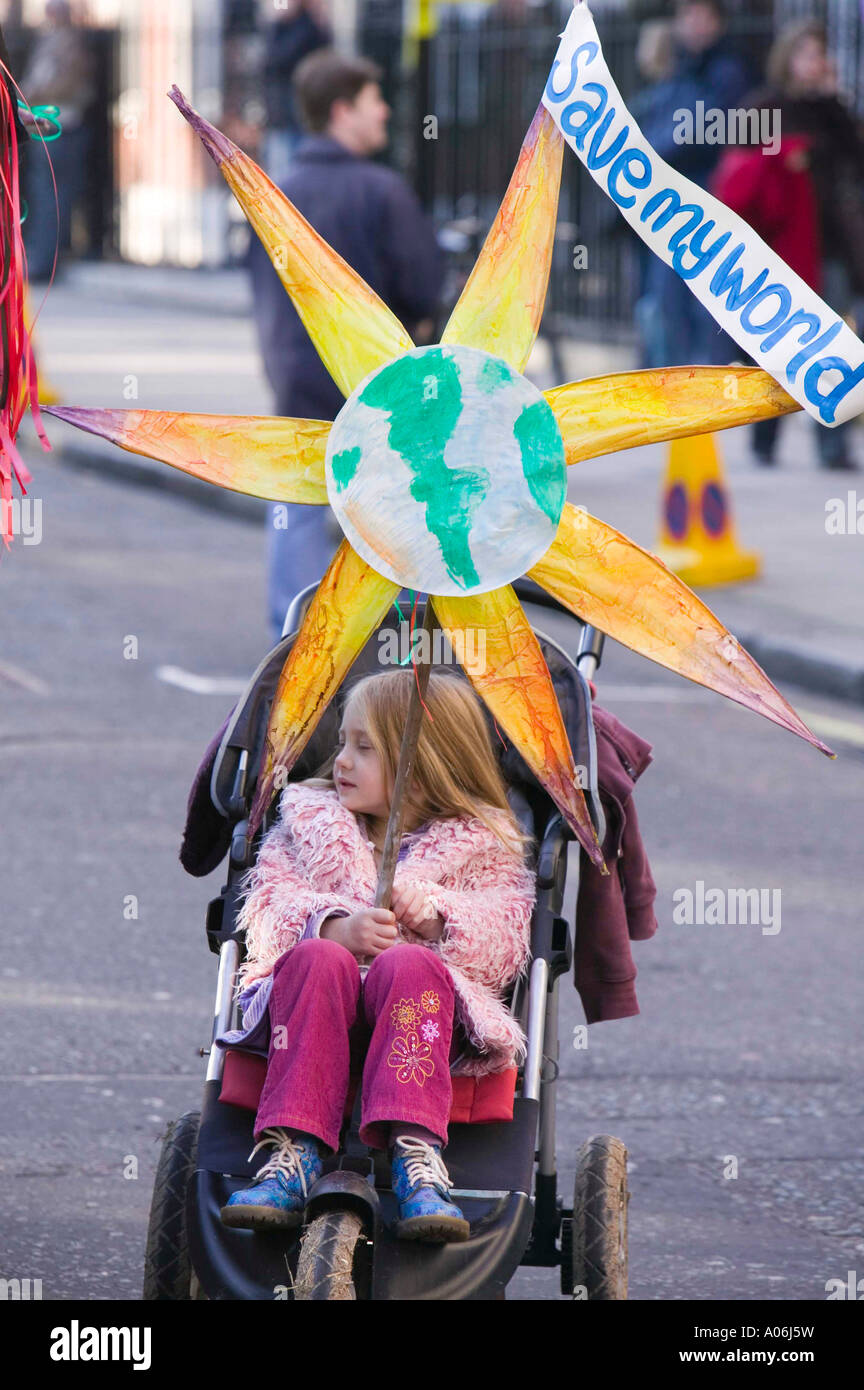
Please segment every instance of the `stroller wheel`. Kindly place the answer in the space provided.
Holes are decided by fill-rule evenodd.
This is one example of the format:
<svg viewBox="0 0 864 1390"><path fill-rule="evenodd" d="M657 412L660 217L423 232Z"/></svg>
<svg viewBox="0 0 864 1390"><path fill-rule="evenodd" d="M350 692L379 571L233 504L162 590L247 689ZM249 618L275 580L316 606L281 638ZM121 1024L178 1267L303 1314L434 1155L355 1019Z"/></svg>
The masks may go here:
<svg viewBox="0 0 864 1390"><path fill-rule="evenodd" d="M190 1112L169 1124L165 1135L155 1178L146 1246L142 1297L146 1301L190 1301L192 1271L189 1256L186 1226L186 1195L188 1184L195 1170L200 1116L199 1112Z"/></svg>
<svg viewBox="0 0 864 1390"><path fill-rule="evenodd" d="M366 1296L365 1243L363 1220L356 1212L332 1210L325 1212L311 1221L302 1238L294 1287L295 1301L321 1300L334 1301L357 1300L359 1286L361 1298Z"/></svg>
<svg viewBox="0 0 864 1390"><path fill-rule="evenodd" d="M627 1209L630 1195L627 1186L627 1151L621 1139L605 1135L594 1135L580 1149L577 1161L572 1222L567 1240L562 1243L562 1254L569 1254L572 1261L572 1289L584 1288L590 1301L626 1300L628 1290Z"/></svg>

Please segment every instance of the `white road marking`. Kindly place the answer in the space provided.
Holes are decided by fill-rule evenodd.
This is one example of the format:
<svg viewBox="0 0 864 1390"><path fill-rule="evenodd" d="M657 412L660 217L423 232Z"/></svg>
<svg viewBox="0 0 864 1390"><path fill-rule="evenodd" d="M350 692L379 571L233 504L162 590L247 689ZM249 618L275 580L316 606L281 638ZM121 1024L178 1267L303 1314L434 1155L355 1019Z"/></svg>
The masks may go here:
<svg viewBox="0 0 864 1390"><path fill-rule="evenodd" d="M32 693L41 695L49 693L49 686L41 678L34 676L15 666L8 663L0 663L0 678L28 690Z"/></svg>
<svg viewBox="0 0 864 1390"><path fill-rule="evenodd" d="M660 685L639 685L625 686L603 685L601 680L598 685L598 702L603 705L619 702L658 703L665 704L696 703L716 692L701 688L691 689ZM814 732L832 740L857 748L864 748L864 723L840 718L804 708L793 701L796 710L801 718ZM727 701L727 708L735 708L735 702L730 707Z"/></svg>
<svg viewBox="0 0 864 1390"><path fill-rule="evenodd" d="M175 666L168 665L158 667L155 673L157 678L167 684L198 694L223 694L242 693L248 684L248 680L237 677L220 676L210 677L196 674Z"/></svg>
<svg viewBox="0 0 864 1390"><path fill-rule="evenodd" d="M844 742L855 747L864 748L864 724L842 719L796 707L797 712L807 725L814 731L838 742Z"/></svg>

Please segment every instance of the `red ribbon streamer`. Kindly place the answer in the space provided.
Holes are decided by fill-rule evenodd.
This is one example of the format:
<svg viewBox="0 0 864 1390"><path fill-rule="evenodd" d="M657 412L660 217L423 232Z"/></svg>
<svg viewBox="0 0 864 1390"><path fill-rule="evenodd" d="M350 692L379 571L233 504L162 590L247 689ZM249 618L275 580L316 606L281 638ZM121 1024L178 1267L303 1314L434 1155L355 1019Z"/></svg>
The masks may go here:
<svg viewBox="0 0 864 1390"><path fill-rule="evenodd" d="M13 475L24 495L32 477L14 442L28 404L43 449L50 450L39 410L37 373L30 335L24 321L24 295L27 275L26 258L21 231L21 213L15 113L5 78L15 91L19 90L7 67L0 61L0 220L3 280L0 286L0 387L2 391L0 410L0 536L5 547L9 548L13 532L12 521Z"/></svg>

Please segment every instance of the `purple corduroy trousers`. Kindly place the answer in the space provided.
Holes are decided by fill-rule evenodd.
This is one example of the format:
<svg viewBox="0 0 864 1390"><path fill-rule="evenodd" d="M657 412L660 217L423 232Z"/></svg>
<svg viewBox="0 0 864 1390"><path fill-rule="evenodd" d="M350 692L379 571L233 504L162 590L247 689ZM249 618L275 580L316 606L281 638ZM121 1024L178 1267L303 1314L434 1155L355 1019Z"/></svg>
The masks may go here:
<svg viewBox="0 0 864 1390"><path fill-rule="evenodd" d="M302 941L276 961L269 1007L271 1033L267 1071L255 1123L255 1140L272 1126L307 1132L337 1151L351 1074L362 1075L361 1142L373 1148L386 1148L392 1121L420 1125L437 1134L445 1145L452 1098L450 1059L458 1049L453 1036L454 992L452 978L439 957L423 945L399 943L376 956L363 978L355 957L343 946L326 938Z"/></svg>

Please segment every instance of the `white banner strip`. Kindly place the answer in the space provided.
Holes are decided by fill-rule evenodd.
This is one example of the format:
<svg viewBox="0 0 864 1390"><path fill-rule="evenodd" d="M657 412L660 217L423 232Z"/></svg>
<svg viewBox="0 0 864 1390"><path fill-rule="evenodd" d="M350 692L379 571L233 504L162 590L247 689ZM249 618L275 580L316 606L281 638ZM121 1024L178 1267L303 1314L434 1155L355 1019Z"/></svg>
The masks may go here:
<svg viewBox="0 0 864 1390"><path fill-rule="evenodd" d="M647 142L623 101L605 62L593 18L587 4L581 3L572 12L550 73L542 101L572 149L647 246L682 277L716 321L816 419L827 425L836 425L864 411L864 344L838 315L786 265L739 216L662 160Z"/></svg>

